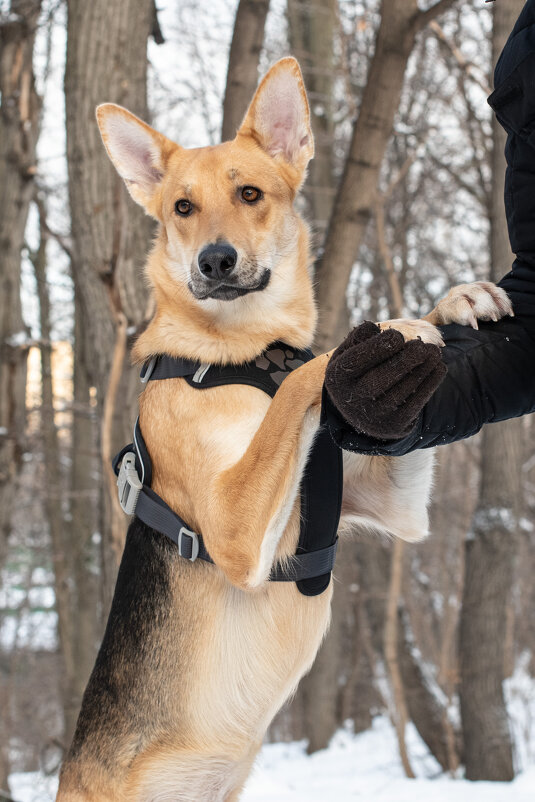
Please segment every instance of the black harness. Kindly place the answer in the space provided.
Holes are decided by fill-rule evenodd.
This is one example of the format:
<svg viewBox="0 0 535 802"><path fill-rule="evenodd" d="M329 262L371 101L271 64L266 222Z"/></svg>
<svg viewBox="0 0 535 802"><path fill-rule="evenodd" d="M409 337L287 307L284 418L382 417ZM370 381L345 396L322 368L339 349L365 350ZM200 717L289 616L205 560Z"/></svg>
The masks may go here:
<svg viewBox="0 0 535 802"><path fill-rule="evenodd" d="M271 581L294 581L302 594L312 596L322 593L329 584L336 553L338 524L340 515L343 477L342 453L326 429L320 429L308 460L301 485L301 527L296 555L274 566L269 577ZM199 558L213 563L200 534L193 532L183 520L151 489L152 471L151 461L137 419L134 431L134 442L124 447L113 460L114 471L118 477L119 499L123 510L129 514L133 513L148 526L166 535L175 543L181 556L192 561ZM240 365L211 365L189 360L161 355L154 357L142 367L141 380L145 385L148 381L182 378L192 387L200 390L227 384L244 384L259 388L273 398L281 383L291 371L313 358L312 351L295 349L283 343L275 343L253 361Z"/></svg>

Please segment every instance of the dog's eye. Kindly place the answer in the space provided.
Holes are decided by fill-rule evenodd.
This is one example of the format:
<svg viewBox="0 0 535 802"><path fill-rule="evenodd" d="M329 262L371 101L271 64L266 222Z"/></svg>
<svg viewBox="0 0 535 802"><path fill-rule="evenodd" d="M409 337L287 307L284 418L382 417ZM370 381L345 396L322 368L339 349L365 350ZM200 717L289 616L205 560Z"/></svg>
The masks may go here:
<svg viewBox="0 0 535 802"><path fill-rule="evenodd" d="M193 211L193 206L191 202L185 199L180 199L175 202L175 212L182 216L187 216Z"/></svg>
<svg viewBox="0 0 535 802"><path fill-rule="evenodd" d="M262 198L263 194L260 189L252 186L246 186L241 189L241 198L248 203L254 203Z"/></svg>

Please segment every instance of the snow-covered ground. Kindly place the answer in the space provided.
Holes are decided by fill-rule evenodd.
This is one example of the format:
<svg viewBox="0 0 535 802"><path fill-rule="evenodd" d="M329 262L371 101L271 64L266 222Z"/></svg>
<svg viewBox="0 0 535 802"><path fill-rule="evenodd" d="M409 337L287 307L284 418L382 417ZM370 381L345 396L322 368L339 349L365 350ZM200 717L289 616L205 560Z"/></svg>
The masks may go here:
<svg viewBox="0 0 535 802"><path fill-rule="evenodd" d="M398 755L394 731L386 717L378 717L374 721L372 729L357 736L344 732L337 732L328 749L307 757L303 744L272 744L264 746L243 798L244 802L325 802L332 797L337 802L427 802L449 802L453 799L457 802L532 802L535 798L535 767L521 774L512 784L473 782L441 776L437 765L411 727L407 732L412 764L418 779L410 780L405 777Z"/></svg>
<svg viewBox="0 0 535 802"><path fill-rule="evenodd" d="M394 731L387 718L383 716L376 718L370 730L356 736L346 731L337 732L329 748L307 757L304 743L270 744L264 746L242 798L242 802L327 802L330 798L342 802L449 802L453 799L457 802L533 802L535 798L535 764L520 774L514 782L509 784L480 782L474 783L444 776L412 727L408 729L408 743L412 764L418 779L410 780L405 777L399 759ZM14 799L18 802L51 802L57 782L52 778L45 778L36 774L20 774L11 776L11 786Z"/></svg>

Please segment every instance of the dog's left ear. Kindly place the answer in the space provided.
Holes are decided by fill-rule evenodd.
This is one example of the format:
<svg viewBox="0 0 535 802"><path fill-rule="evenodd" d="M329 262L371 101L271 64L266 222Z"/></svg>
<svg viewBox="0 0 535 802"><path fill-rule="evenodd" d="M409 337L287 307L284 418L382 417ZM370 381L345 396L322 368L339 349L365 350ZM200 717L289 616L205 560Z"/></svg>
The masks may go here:
<svg viewBox="0 0 535 802"><path fill-rule="evenodd" d="M309 106L301 70L297 61L290 56L275 63L262 80L257 90L238 133L238 136L251 136L272 157L282 159L296 170L299 176L299 184L303 179L307 165L314 154L314 142L310 122Z"/></svg>

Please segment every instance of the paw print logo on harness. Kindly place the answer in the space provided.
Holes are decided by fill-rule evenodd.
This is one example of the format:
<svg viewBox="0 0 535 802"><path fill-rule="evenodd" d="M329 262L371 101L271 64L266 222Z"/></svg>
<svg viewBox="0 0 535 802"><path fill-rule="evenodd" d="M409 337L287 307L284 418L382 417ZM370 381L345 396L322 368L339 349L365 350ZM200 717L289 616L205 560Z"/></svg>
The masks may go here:
<svg viewBox="0 0 535 802"><path fill-rule="evenodd" d="M258 369L268 372L272 381L279 386L289 373L304 364L305 360L296 357L295 351L290 349L284 350L281 348L275 348L267 350L264 354L256 358L255 364Z"/></svg>

